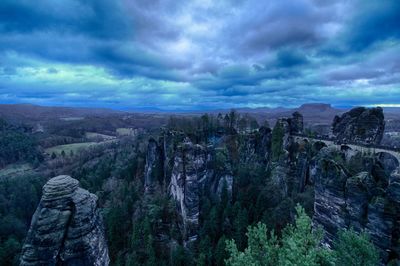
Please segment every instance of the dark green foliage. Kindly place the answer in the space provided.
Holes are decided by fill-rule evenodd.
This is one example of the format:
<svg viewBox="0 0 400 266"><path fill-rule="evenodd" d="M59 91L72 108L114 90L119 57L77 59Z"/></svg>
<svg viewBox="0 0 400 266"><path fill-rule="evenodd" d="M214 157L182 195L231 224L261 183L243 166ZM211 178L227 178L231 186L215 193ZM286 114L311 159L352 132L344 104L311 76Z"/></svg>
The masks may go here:
<svg viewBox="0 0 400 266"><path fill-rule="evenodd" d="M364 232L358 233L351 229L349 230L344 230L339 233L338 239L334 246L334 250L332 256L332 258L336 265L351 266L373 266L379 264L379 254L377 250L371 242L368 234Z"/></svg>
<svg viewBox="0 0 400 266"><path fill-rule="evenodd" d="M0 167L19 161L24 161L32 163L36 160L43 161L43 157L41 153L38 148L37 142L31 135L27 133L27 129L25 128L13 126L4 121L0 119Z"/></svg>
<svg viewBox="0 0 400 266"><path fill-rule="evenodd" d="M0 179L0 262L4 265L18 265L19 263L18 258L22 245L30 224L31 218L39 201L41 194L41 189L45 181L44 179L34 176L18 176L20 177L4 178Z"/></svg>
<svg viewBox="0 0 400 266"><path fill-rule="evenodd" d="M225 263L230 266L245 266L249 265L272 266L278 265L285 266L291 265L295 266L330 265L346 266L367 265L379 265L379 256L377 250L370 241L366 233L357 234L353 230L343 231L339 234L339 238L332 251L323 247L319 244L322 237L322 231L318 230L312 230L311 220L306 214L303 208L296 206L297 217L294 224L286 227L281 238L278 238L273 231L269 233L265 224L259 223L253 227L249 226L247 234L248 240L248 246L242 251L238 250L237 244L233 239L226 242L229 257Z"/></svg>
<svg viewBox="0 0 400 266"><path fill-rule="evenodd" d="M17 265L19 264L18 257L16 256L20 251L22 246L20 242L12 236L5 241L5 242L0 245L0 260L3 266L4 265Z"/></svg>

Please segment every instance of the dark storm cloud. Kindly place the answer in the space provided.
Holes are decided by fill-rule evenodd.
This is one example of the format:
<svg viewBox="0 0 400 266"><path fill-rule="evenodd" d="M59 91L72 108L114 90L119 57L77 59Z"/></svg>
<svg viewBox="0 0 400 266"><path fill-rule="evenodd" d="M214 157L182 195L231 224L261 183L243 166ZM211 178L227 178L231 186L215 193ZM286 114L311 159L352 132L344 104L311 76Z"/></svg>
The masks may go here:
<svg viewBox="0 0 400 266"><path fill-rule="evenodd" d="M124 5L119 1L98 0L88 1L53 1L47 0L42 2L5 0L0 3L0 32L3 36L0 40L0 51L10 50L29 55L62 62L75 63L94 64L107 67L114 73L136 75L136 68L143 67L161 69L182 68L185 64L176 60L159 56L142 46L143 43L176 37L179 31L172 32L162 20L162 15L156 16L157 9L150 9L156 5L149 5L141 10L134 4L129 3ZM159 76L168 77L165 73Z"/></svg>
<svg viewBox="0 0 400 266"><path fill-rule="evenodd" d="M270 1L246 0L237 1L227 0L216 1L204 0L185 1L155 0L86 0L53 1L1 0L0 6L0 102L31 100L37 103L58 102L114 106L154 106L162 108L185 108L189 109L219 107L224 108L244 106L282 105L289 106L311 101L325 101L342 105L349 103L366 104L393 102L392 98L399 95L400 86L400 2L396 0L374 1L354 1L292 0Z"/></svg>
<svg viewBox="0 0 400 266"><path fill-rule="evenodd" d="M76 0L66 1L57 1L45 0L41 2L25 0L18 1L12 0L3 0L0 6L0 19L1 25L0 30L4 33L27 33L41 31L50 31L69 32L78 34L83 33L88 36L100 38L124 38L128 37L131 30L129 23L131 19L125 11L117 1L98 0L80 1Z"/></svg>
<svg viewBox="0 0 400 266"><path fill-rule="evenodd" d="M400 1L359 1L360 8L356 11L356 15L350 20L350 24L346 31L347 44L350 49L361 50L367 48L375 43L390 39L395 40L400 38Z"/></svg>
<svg viewBox="0 0 400 266"><path fill-rule="evenodd" d="M323 27L337 19L336 9L331 6L319 6L310 1L293 1L285 0L283 1L267 1L263 2L257 1L246 1L246 5L252 8L244 8L243 12L239 12L240 17L233 25L231 35L233 45L235 45L234 39L237 39L238 48L240 53L251 54L256 54L271 49L278 49L284 47L312 47L320 43L327 37L323 31Z"/></svg>
<svg viewBox="0 0 400 266"><path fill-rule="evenodd" d="M309 62L305 55L302 52L294 50L289 50L285 50L279 51L277 55L276 65L279 67L292 67L306 64Z"/></svg>

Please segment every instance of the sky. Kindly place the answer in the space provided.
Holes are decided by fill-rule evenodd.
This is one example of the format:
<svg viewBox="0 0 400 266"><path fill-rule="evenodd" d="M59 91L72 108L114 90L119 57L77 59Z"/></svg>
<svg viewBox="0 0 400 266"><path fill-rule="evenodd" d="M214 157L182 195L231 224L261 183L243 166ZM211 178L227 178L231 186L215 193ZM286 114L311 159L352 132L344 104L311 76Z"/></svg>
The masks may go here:
<svg viewBox="0 0 400 266"><path fill-rule="evenodd" d="M335 106L400 106L400 0L290 0L263 1L257 0L56 0L0 0L0 103L26 103L57 106L104 107L126 110L200 110L247 107L294 107L306 103L329 103Z"/></svg>

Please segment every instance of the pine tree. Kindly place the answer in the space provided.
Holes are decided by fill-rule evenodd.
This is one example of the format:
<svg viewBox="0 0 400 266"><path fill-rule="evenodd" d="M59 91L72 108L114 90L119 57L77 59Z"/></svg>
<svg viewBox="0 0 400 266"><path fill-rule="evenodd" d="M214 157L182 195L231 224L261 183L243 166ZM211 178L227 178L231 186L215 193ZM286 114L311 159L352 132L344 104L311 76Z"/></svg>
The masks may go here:
<svg viewBox="0 0 400 266"><path fill-rule="evenodd" d="M370 242L370 238L368 234L364 232L358 234L352 229L348 230L344 230L339 232L338 240L336 242L334 246L333 258L336 265L351 266L371 266L379 264L379 254L377 250L374 245Z"/></svg>

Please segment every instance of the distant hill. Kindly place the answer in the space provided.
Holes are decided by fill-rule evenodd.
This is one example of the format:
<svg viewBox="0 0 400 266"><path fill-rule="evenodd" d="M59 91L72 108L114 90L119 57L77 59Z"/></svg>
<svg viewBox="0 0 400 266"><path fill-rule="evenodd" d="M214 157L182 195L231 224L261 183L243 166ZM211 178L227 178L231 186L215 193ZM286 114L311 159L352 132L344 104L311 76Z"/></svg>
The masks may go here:
<svg viewBox="0 0 400 266"><path fill-rule="evenodd" d="M64 107L57 107L43 106L28 104L0 104L0 117L11 121L22 122L30 122L46 120L53 119L71 119L90 116L105 116L110 115L121 114L124 112L103 108L86 108Z"/></svg>
<svg viewBox="0 0 400 266"><path fill-rule="evenodd" d="M220 109L201 111L171 112L173 111L164 112L159 110L131 111L127 112L103 108L87 108L65 107L57 107L43 106L28 104L0 104L0 117L13 122L20 123L33 123L57 119L58 120L72 120L86 117L123 116L129 116L133 115L138 116L142 119L161 118L172 114L181 115L199 115L205 113L210 113L215 114L220 113L224 114L230 112L231 109ZM234 109L240 113L247 113L254 117L260 122L268 120L272 127L276 120L281 117L289 117L293 112L298 111L303 115L305 124L308 125L323 124L330 125L335 115L340 114L350 109L346 108L337 108L333 107L329 104L321 103L306 103L297 108L287 108L283 107L271 108L266 107L258 108L240 108ZM398 120L400 113L400 108L391 107L384 109L386 119Z"/></svg>
<svg viewBox="0 0 400 266"><path fill-rule="evenodd" d="M307 125L322 124L330 124L333 120L334 116L343 113L349 109L340 109L332 107L330 104L318 103L310 103L308 104L304 104L297 108L285 108L281 107L275 108L262 108L248 109L250 108L237 109L238 112L244 113L248 113L256 117L259 122L263 121L268 120L272 127L275 123L276 119L283 117L289 117L293 112L298 111L303 115L305 124Z"/></svg>

